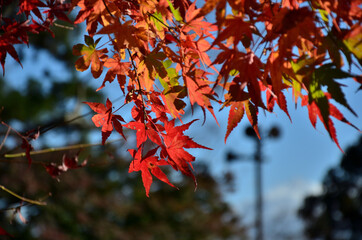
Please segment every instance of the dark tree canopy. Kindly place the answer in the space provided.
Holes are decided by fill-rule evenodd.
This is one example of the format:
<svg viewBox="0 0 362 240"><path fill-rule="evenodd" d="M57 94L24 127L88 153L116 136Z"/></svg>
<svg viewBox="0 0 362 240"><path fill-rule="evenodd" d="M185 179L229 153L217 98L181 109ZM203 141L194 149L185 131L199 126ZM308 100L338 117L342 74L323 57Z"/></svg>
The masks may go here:
<svg viewBox="0 0 362 240"><path fill-rule="evenodd" d="M240 218L235 215L227 204L222 200L217 181L209 173L206 166L195 166L198 170L198 189L195 193L192 181L182 181L177 183L182 189L178 190L156 181L152 189L152 195L149 199L145 197L140 179L135 178L137 174L128 174L129 159L123 159L118 156L111 157L105 153L111 154L118 145L108 146L104 148L94 148L92 152L84 151L80 156L81 161L88 156L88 163L86 167L59 176L60 183L44 172L41 166L33 166L32 172L27 170L27 165L11 164L6 169L7 174L0 177L0 181L4 184L11 184L15 192L22 192L26 196L37 196L46 197L50 191L52 195L46 199L47 206L32 206L22 207L22 211L28 212L24 217L29 223L22 224L15 220L10 224L6 224L7 232L14 234L14 239L25 240L69 240L73 239L82 240L94 239L105 240L121 239L128 240L148 240L167 239L171 240L182 239L188 240L201 239L209 240L224 239L233 239L237 236L246 238L246 230L240 222ZM2 197L0 202L1 206L17 206L21 205L17 198ZM8 223L13 211L0 211L0 219L1 223ZM46 154L41 157L37 157L35 161L46 161L50 158L61 158L61 153L56 154ZM19 172L23 173L21 178L17 177ZM67 152L68 156L77 152ZM17 215L15 219L19 220Z"/></svg>
<svg viewBox="0 0 362 240"><path fill-rule="evenodd" d="M323 193L320 195L315 195L306 197L303 205L299 211L299 215L303 220L305 224L305 233L308 239L342 240L358 240L362 239L362 136L357 143L349 148L343 156L339 165L329 170L323 180Z"/></svg>

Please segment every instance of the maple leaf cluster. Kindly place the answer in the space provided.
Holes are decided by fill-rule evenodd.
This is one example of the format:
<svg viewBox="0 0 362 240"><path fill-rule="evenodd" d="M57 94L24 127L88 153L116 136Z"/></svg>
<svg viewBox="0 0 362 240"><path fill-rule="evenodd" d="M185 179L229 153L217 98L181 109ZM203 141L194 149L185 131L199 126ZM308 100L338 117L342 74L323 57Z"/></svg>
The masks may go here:
<svg viewBox="0 0 362 240"><path fill-rule="evenodd" d="M35 0L18 0L18 13L10 13L19 16L17 17L4 15L7 5L11 5L15 1L0 1L1 10L0 21L1 25L0 44L0 60L3 70L3 74L5 74L5 62L7 53L21 65L20 60L14 45L19 44L29 44L29 34L38 34L41 32L52 32L50 28L53 26L56 20L61 20L72 24L72 21L68 18L67 13L71 8L71 4L60 0L49 0L45 1Z"/></svg>
<svg viewBox="0 0 362 240"><path fill-rule="evenodd" d="M325 0L285 0L281 1L233 0L208 0L196 7L196 1L183 0L74 0L70 4L59 1L21 0L19 13L23 13L34 22L15 22L2 18L2 28L4 32L0 37L0 52L3 68L7 52L19 62L13 44L28 43L26 34L47 29L57 19L69 21L65 14L69 10L76 10L75 25L85 23L87 32L84 38L85 44L76 44L73 48L73 54L79 57L74 66L79 71L85 71L89 69L95 79L101 79L99 91L117 79L120 91L125 97L125 104L132 104L132 120L127 122L113 110L113 104L108 98L106 104L86 102L97 114L92 118L95 125L101 128L103 145L114 129L124 137L123 127L136 131L136 148L128 150L133 158L128 171L141 171L142 178L148 197L153 176L174 187L159 167L167 165L194 179L191 163L196 159L185 150L192 148L207 148L197 143L183 133L194 121L183 125L182 120L186 107L200 106L205 115L207 110L215 119L214 107L229 108L229 114L225 141L245 115L258 136L258 115L260 111L273 112L276 105L289 116L285 92L291 90L295 102L307 107L312 125L316 127L317 118L321 121L332 139L339 146L332 117L355 127L342 114L333 103L337 102L354 114L345 97L338 79L351 78L362 85L362 76L345 71L353 65L361 69L362 12L361 8L362 0ZM181 123L180 127L175 125L177 118ZM34 15L40 23L36 24ZM215 59L209 57L216 53ZM212 23L206 19L214 19Z"/></svg>
<svg viewBox="0 0 362 240"><path fill-rule="evenodd" d="M78 44L74 46L73 53L80 57L75 63L77 70L84 71L90 68L94 79L104 76L101 86L96 90L100 90L117 79L120 89L125 95L125 104L133 104L132 113L132 121L125 123L122 117L113 112L111 100L107 99L106 104L85 102L97 113L92 119L95 125L101 128L103 144L114 129L124 137L122 128L127 128L136 131L136 148L128 150L134 160L130 164L129 172L140 171L146 192L148 197L152 181L152 175L164 182L174 187L170 182L159 166L169 165L174 169L192 178L196 182L192 169L192 163L196 158L185 150L192 148L199 148L210 149L195 142L183 133L195 121L175 127L175 119L181 119L187 104L184 99L188 97L192 106L196 104L209 111L214 115L211 101L216 95L208 78L209 73L206 68L212 63L205 51L211 47L210 38L210 32L216 32L216 26L199 18L195 18L196 10L195 4L187 1L78 1L79 12L74 23L86 22L88 34L84 38L86 44ZM95 40L96 35L106 35L109 39L109 47L99 48L100 37ZM113 54L109 58L108 53ZM150 150L150 145L154 147Z"/></svg>
<svg viewBox="0 0 362 240"><path fill-rule="evenodd" d="M245 114L258 136L258 114L261 109L272 113L276 104L291 118L288 112L286 98L284 94L288 89L292 89L295 101L301 98L302 106L307 106L311 123L315 128L318 117L339 148L339 144L331 116L353 126L330 101L334 100L354 112L348 104L342 91L341 86L335 79L352 77L361 84L361 77L341 70L342 65L361 65L360 42L362 34L360 0L350 0L348 5L337 1L301 1L292 0L277 2L248 0L244 1L220 0L207 0L201 8L196 7L195 1L178 0L109 1L101 1L79 1L78 5L81 9L75 22L86 21L88 34L85 38L87 46L79 44L74 47L75 54L81 56L76 63L76 68L81 71L88 69L90 64L93 77L100 78L102 71L107 72L98 91L117 78L121 90L126 96L125 103L135 104L132 111L133 121L122 126L136 131L137 149L128 150L134 159L130 166L130 171L141 171L144 185L148 196L152 178L152 174L161 180L173 186L157 166L170 165L184 174L193 177L191 170L193 158L185 149L192 147L205 148L183 135L183 130L187 129L191 123L174 127L175 119L182 119L185 107L197 105L214 115L214 104L221 104L221 109L226 107L230 109L225 141L242 119ZM103 118L102 133L103 143L109 135L108 129L112 129L112 121L109 114ZM108 37L110 43L107 48L98 48L92 38L98 35ZM145 144L148 140L157 147L146 152ZM205 17L215 12L215 23L210 23ZM217 89L224 89L225 94L223 99L216 94ZM218 53L213 61L209 57L210 50ZM109 51L113 54L112 58L106 56ZM105 110L95 112L104 114ZM343 62L344 57L348 63Z"/></svg>

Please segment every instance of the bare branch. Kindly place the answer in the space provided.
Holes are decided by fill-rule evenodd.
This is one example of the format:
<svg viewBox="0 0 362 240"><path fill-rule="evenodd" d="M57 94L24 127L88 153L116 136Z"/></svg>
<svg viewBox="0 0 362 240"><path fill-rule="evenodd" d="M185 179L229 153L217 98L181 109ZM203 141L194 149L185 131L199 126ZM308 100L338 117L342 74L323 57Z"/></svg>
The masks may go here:
<svg viewBox="0 0 362 240"><path fill-rule="evenodd" d="M80 144L63 147L57 148L50 148L37 151L32 151L31 150L30 155L36 155L48 153L53 152L63 151L67 150L85 148L95 146L99 146L103 144L101 143L96 143L94 144ZM5 154L4 157L7 158L25 157L26 156L26 152L22 152L22 153L9 154ZM108 144L118 141L122 140L121 137L120 139L116 139L112 141L109 141Z"/></svg>
<svg viewBox="0 0 362 240"><path fill-rule="evenodd" d="M19 195L8 189L2 185L0 185L0 189L1 189L12 195L17 198L23 201L36 205L46 205L46 202L39 201L26 198Z"/></svg>

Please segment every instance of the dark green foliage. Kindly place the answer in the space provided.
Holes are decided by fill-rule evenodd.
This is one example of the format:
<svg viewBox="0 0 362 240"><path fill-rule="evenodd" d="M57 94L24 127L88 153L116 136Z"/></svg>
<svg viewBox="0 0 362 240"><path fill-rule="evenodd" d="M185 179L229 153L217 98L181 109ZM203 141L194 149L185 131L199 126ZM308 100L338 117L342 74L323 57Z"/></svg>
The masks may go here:
<svg viewBox="0 0 362 240"><path fill-rule="evenodd" d="M102 151L113 152L120 147L118 142L114 147L109 146L105 149L94 148L92 152L81 153L81 160L86 156L91 155L85 168L74 170L60 176L60 183L46 174L42 166L33 164L31 170L27 170L27 165L10 164L6 166L7 174L0 177L1 182L10 184L15 187L13 191L22 192L26 196L36 196L40 198L46 196L51 191L52 195L47 200L48 206L28 206L27 226L14 221L12 225L8 225L7 230L15 235L17 239L50 239L54 240L67 239L130 239L134 240L161 239L232 239L237 236L245 236L245 230L241 226L239 220L231 210L221 199L217 184L207 171L206 167L200 166L195 167L201 173L197 175L198 183L198 188L195 192L192 181L182 181L177 184L181 189L177 190L158 181L153 186L150 198L145 196L141 180L137 174L128 174L128 166L130 161L114 156L110 157L105 154L99 155ZM48 154L41 157L34 158L34 162L60 158L59 154ZM9 206L20 202L16 199L2 198L2 202ZM7 222L4 214L10 212L1 212L1 222ZM17 172L24 172L23 177L18 179ZM3 193L2 197L6 197Z"/></svg>
<svg viewBox="0 0 362 240"><path fill-rule="evenodd" d="M347 150L341 161L339 166L333 168L328 171L323 181L323 194L315 196L309 196L305 198L303 206L299 209L299 214L305 223L305 233L308 239L343 240L358 240L362 239L362 136L358 143Z"/></svg>

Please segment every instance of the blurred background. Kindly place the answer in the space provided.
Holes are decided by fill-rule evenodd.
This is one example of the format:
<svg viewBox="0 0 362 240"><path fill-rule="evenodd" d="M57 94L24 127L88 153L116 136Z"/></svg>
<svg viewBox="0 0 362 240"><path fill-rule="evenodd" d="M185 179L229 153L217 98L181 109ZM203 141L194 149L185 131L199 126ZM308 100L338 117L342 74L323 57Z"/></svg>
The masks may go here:
<svg viewBox="0 0 362 240"><path fill-rule="evenodd" d="M198 120L186 133L199 143L215 150L209 151L196 149L191 151L197 158L195 169L199 188L194 192L193 182L179 174L171 172L171 180L179 190L155 180L151 190L150 199L146 197L140 175L136 173L128 174L128 167L131 160L127 150L133 143L132 133L126 132L129 141L122 140L116 133L111 134L110 144L34 155L32 166L25 157L3 158L4 154L22 152L20 139L14 131L10 132L0 153L0 184L25 197L47 201L47 206L28 205L4 191L0 191L0 225L17 239L192 239L345 239L357 240L362 238L362 141L361 134L347 125L335 123L341 147L346 151L344 155L331 140L320 124L315 131L309 122L307 110L300 107L296 108L289 94L289 109L293 124L281 110L272 114L259 113L262 142L255 141L255 137L248 131L246 119L241 122L224 144L228 111L223 110L217 114L220 128L209 115L205 124ZM0 119L22 133L32 130L41 132L39 138L31 143L36 150L80 144L97 143L101 141L100 129L95 128L90 119L93 114L82 101L105 102L106 97L110 98L117 108L123 104L124 98L116 82L109 84L99 92L94 91L101 85L102 77L95 81L88 70L83 73L75 72L74 63L76 59L72 54L72 46L83 41L79 28L71 29L59 26L54 28L56 38L43 34L31 37L29 48L17 47L24 69L8 57L6 65L6 75L0 78ZM56 177L49 175L45 168L49 163L61 164L64 154L70 157L77 157L80 163L87 161L85 167L70 170ZM351 106L362 117L361 94L353 80L346 80L346 94ZM361 119L342 110L348 120L361 129ZM184 122L204 116L196 109L192 117L190 113ZM0 125L0 142L6 136L7 126ZM259 236L257 216L262 220L263 236ZM126 120L131 119L125 106L120 113Z"/></svg>

